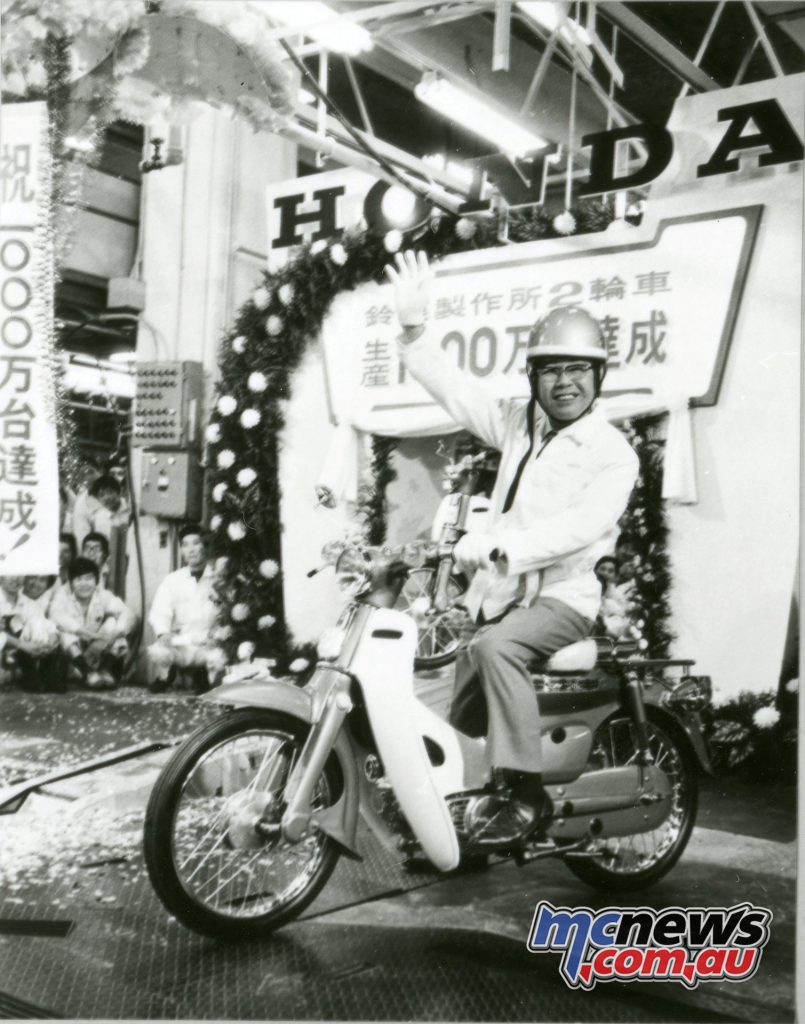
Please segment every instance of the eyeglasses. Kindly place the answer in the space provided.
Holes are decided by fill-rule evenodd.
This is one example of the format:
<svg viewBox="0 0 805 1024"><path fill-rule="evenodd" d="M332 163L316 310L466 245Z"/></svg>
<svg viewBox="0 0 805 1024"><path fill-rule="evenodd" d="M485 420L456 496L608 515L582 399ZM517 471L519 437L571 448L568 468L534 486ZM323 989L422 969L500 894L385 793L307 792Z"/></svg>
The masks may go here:
<svg viewBox="0 0 805 1024"><path fill-rule="evenodd" d="M550 384L554 384L564 374L570 380L574 382L580 381L588 371L592 370L592 365L588 362L574 362L576 363L559 364L537 367L536 372L542 380Z"/></svg>

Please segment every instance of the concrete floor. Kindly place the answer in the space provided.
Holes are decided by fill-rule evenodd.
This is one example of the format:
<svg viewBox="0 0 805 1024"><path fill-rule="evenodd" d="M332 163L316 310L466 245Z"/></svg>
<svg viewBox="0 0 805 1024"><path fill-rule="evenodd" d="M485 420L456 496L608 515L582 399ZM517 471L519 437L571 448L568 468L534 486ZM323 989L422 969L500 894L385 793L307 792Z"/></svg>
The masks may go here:
<svg viewBox="0 0 805 1024"><path fill-rule="evenodd" d="M599 985L593 993L570 992L558 978L558 956L527 954L525 940L537 900L546 899L558 906L607 906L614 900L594 893L557 861L542 861L523 868L501 861L482 873L461 876L411 875L366 834L362 838L364 864L341 861L331 881L302 919L261 942L223 945L192 935L167 916L147 883L140 853L142 814L147 795L166 754L165 750L47 787L30 798L19 813L0 818L0 1017L194 1019L629 1020L793 1020L796 836L793 790L767 789L717 780L704 785L698 826L680 864L654 888L624 903L628 906L729 906L748 900L774 911L773 933L756 976L742 984L708 983L691 992L671 983ZM148 698L140 691L121 691L108 695L69 694L40 697L0 692L0 785L107 750L149 739L174 739L216 712L177 697Z"/></svg>

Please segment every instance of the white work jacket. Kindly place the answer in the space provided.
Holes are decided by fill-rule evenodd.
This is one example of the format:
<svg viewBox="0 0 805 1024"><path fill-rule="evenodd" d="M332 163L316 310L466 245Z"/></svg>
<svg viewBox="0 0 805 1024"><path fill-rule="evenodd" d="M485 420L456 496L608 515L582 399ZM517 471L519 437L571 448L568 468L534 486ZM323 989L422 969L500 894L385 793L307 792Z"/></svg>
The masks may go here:
<svg viewBox="0 0 805 1024"><path fill-rule="evenodd" d="M504 557L492 569L478 569L463 602L475 618L481 609L488 620L517 605L529 606L539 597L558 599L592 621L598 615L602 590L593 570L597 560L614 549L618 526L638 474L638 458L620 431L613 427L595 405L590 412L548 438L551 425L536 406L533 446L508 513L501 511L518 467L530 445L527 401L498 398L482 384L452 364L427 330L416 341L400 344L400 356L410 372L455 421L502 454L486 528L490 538L490 553L495 547Z"/></svg>
<svg viewBox="0 0 805 1024"><path fill-rule="evenodd" d="M157 637L167 634L183 634L201 644L208 641L217 616L217 602L213 584L214 572L212 565L208 564L198 582L186 566L168 574L158 587L151 606L148 621Z"/></svg>

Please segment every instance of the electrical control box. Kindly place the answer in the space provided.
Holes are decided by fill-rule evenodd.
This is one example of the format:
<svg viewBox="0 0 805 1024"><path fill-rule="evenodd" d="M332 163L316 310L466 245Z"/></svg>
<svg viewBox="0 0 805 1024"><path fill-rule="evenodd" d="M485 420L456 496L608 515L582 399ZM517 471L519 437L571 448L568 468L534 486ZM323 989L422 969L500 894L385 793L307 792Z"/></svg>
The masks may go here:
<svg viewBox="0 0 805 1024"><path fill-rule="evenodd" d="M194 450L172 451L147 450L142 453L142 467L139 504L141 512L163 518L199 520L202 508L203 472L198 455Z"/></svg>
<svg viewBox="0 0 805 1024"><path fill-rule="evenodd" d="M201 363L189 361L177 362L144 362L136 364L136 388L134 408L132 442L135 446L153 448L198 448L200 443L203 390L203 373Z"/></svg>

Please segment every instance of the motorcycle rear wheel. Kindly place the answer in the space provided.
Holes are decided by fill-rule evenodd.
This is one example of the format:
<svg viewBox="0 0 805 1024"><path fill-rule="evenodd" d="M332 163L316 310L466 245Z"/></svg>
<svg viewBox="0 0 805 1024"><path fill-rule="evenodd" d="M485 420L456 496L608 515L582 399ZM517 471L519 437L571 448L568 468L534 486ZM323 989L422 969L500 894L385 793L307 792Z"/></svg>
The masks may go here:
<svg viewBox="0 0 805 1024"><path fill-rule="evenodd" d="M330 876L340 855L337 845L317 829L299 843L263 838L253 826L268 804L281 808L284 786L303 746L308 724L277 711L244 709L230 712L191 735L175 753L158 778L147 807L144 834L145 861L151 882L164 907L188 928L205 935L231 939L250 938L266 934L300 914L312 902ZM336 802L342 783L340 767L332 756L315 788L313 806L324 807Z"/></svg>
<svg viewBox="0 0 805 1024"><path fill-rule="evenodd" d="M698 771L694 756L687 745L667 723L650 720L648 724L651 750L657 764L669 775L672 790L670 811L664 822L654 831L625 836L593 838L584 852L595 854L592 858L568 856L565 860L567 867L581 879L595 888L607 891L633 891L649 887L671 870L685 849L695 822L698 803ZM623 766L634 762L638 750L633 723L627 715L619 714L602 723L594 735L589 768L594 769Z"/></svg>

